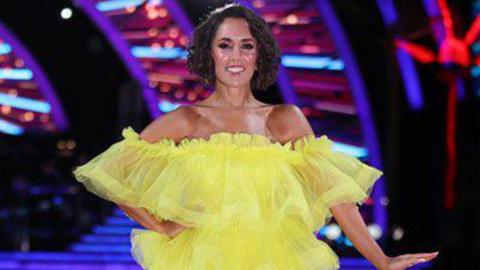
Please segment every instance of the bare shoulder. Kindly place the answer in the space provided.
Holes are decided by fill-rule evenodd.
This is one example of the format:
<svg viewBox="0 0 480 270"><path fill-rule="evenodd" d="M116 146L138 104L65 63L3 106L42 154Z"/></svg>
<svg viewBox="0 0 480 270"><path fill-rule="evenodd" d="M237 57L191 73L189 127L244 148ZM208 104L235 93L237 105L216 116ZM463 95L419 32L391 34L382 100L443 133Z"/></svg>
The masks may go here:
<svg viewBox="0 0 480 270"><path fill-rule="evenodd" d="M163 138L173 139L174 141L178 141L185 137L189 135L190 133L195 127L196 120L198 116L194 110L188 106L179 106L179 107L159 117L149 124L140 134L140 138L150 143L155 142Z"/></svg>
<svg viewBox="0 0 480 270"><path fill-rule="evenodd" d="M280 142L284 142L292 140L306 136L314 133L308 121L303 112L297 105L291 104L281 104L274 107L270 113L267 120L267 126L270 131L275 139Z"/></svg>

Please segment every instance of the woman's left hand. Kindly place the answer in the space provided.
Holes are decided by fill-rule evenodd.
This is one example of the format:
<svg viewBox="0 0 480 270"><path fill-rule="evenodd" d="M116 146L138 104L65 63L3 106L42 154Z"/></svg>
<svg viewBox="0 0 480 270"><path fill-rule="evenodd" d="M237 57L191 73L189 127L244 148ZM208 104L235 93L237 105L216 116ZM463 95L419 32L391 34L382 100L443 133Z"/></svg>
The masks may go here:
<svg viewBox="0 0 480 270"><path fill-rule="evenodd" d="M438 256L438 252L433 252L435 253L427 253L407 254L394 257L389 257L387 258L386 267L381 269L384 270L403 270L409 267L411 267L417 264L426 262L431 260Z"/></svg>

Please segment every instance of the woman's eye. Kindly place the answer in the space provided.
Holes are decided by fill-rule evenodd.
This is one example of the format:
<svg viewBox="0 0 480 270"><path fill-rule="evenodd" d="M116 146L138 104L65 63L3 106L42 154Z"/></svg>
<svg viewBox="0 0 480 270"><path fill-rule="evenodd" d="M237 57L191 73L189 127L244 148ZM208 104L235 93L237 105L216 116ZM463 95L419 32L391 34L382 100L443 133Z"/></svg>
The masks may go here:
<svg viewBox="0 0 480 270"><path fill-rule="evenodd" d="M243 48L248 49L249 49L249 50L254 48L255 47L251 44L245 44L244 43Z"/></svg>
<svg viewBox="0 0 480 270"><path fill-rule="evenodd" d="M219 48L224 49L229 48L229 45L225 43L222 43L218 45Z"/></svg>

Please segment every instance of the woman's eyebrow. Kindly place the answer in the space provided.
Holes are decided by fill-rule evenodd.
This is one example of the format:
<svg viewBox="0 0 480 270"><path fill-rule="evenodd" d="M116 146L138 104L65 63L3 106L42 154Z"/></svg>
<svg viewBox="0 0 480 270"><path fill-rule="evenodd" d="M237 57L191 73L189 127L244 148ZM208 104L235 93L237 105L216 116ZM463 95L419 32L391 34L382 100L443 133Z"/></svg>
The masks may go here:
<svg viewBox="0 0 480 270"><path fill-rule="evenodd" d="M222 37L224 38L219 39L219 41L225 41L230 42L234 41L232 39L227 37ZM243 42L248 41L252 41L253 43L254 39L252 38L245 38L240 40Z"/></svg>

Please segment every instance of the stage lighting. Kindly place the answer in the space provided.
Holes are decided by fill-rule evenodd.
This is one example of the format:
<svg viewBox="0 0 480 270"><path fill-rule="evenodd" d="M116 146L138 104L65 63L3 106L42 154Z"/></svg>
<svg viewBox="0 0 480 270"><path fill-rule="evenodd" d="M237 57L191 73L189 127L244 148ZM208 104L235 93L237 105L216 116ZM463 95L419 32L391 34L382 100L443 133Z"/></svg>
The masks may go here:
<svg viewBox="0 0 480 270"><path fill-rule="evenodd" d="M341 231L340 227L336 224L329 224L331 225L327 225L326 232L325 234L328 239L333 240L337 239L341 235Z"/></svg>
<svg viewBox="0 0 480 270"><path fill-rule="evenodd" d="M381 205L384 205L385 206L389 204L389 200L388 197L384 197L386 196L382 197L381 197L380 201Z"/></svg>
<svg viewBox="0 0 480 270"><path fill-rule="evenodd" d="M369 224L367 227L370 233L375 240L376 240L380 239L383 233L382 230L378 224Z"/></svg>
<svg viewBox="0 0 480 270"><path fill-rule="evenodd" d="M71 18L73 13L72 10L73 9L67 8L63 8L61 11L61 17L66 20Z"/></svg>
<svg viewBox="0 0 480 270"><path fill-rule="evenodd" d="M393 232L393 235L392 236L395 241L400 241L403 237L404 236L404 232L403 228L399 227L396 227Z"/></svg>

